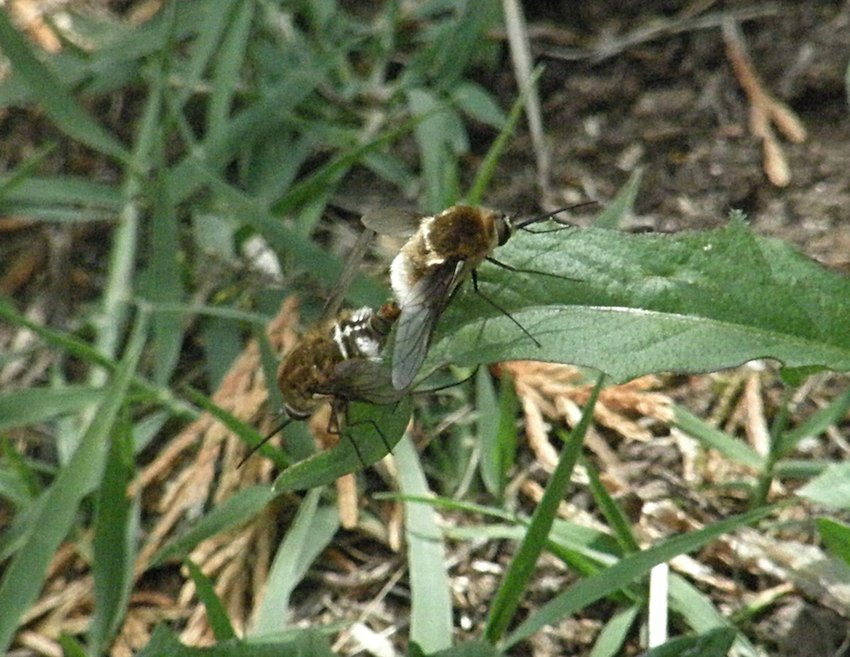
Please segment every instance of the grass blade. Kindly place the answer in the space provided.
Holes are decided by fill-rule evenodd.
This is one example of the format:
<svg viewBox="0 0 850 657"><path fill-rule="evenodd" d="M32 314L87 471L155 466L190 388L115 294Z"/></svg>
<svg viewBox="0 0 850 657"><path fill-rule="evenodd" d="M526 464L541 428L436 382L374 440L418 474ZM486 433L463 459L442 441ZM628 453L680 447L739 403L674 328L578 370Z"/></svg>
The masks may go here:
<svg viewBox="0 0 850 657"><path fill-rule="evenodd" d="M93 420L68 464L44 494L45 504L41 506L34 525L38 530L30 534L8 565L0 582L0 641L0 654L7 650L14 636L19 618L35 600L41 588L50 560L75 520L79 503L100 478L106 461L111 432L120 408L125 402L132 377L142 353L148 329L148 312L142 309L139 314L126 351L106 391Z"/></svg>
<svg viewBox="0 0 850 657"><path fill-rule="evenodd" d="M596 575L582 580L573 585L528 617L507 639L504 645L508 648L529 637L546 625L556 623L588 605L624 587L629 583L645 575L654 566L678 555L696 550L712 540L739 527L756 522L774 511L772 506L758 509L720 521L703 529L683 535L677 536L649 549L630 555Z"/></svg>
<svg viewBox="0 0 850 657"><path fill-rule="evenodd" d="M451 645L452 627L452 607L450 589L446 567L446 552L441 530L437 523L433 509L425 505L405 501L405 534L408 547L408 565L410 573L412 602L411 639L426 654L447 648ZM397 461L399 486L404 495L428 495L429 489L417 455L409 436L405 435L396 448L395 457Z"/></svg>
<svg viewBox="0 0 850 657"><path fill-rule="evenodd" d="M133 444L128 418L123 418L111 442L105 470L98 495L92 565L94 580L95 611L89 631L89 653L96 655L104 652L124 618L132 586L139 513L137 500L131 500L127 495L127 488L134 474Z"/></svg>
<svg viewBox="0 0 850 657"><path fill-rule="evenodd" d="M329 543L339 527L337 510L332 507L318 507L323 493L322 488L316 488L308 493L299 507L293 522L275 557L266 585L266 590L260 606L255 615L256 621L251 633L254 636L278 632L285 627L288 613L291 593L304 576L317 556Z"/></svg>
<svg viewBox="0 0 850 657"><path fill-rule="evenodd" d="M215 592L212 582L191 559L186 559L184 563L195 586L197 594L206 609L206 615L217 641L224 641L235 638L236 634L223 603Z"/></svg>
<svg viewBox="0 0 850 657"><path fill-rule="evenodd" d="M121 161L129 161L129 153L120 142L89 115L65 87L61 79L35 56L30 45L12 25L6 12L0 12L0 40L4 54L10 61L16 76L20 76L37 101L57 127L76 140Z"/></svg>
<svg viewBox="0 0 850 657"><path fill-rule="evenodd" d="M584 437L593 417L593 410L604 378L601 374L583 411L581 419L568 438L558 463L552 474L541 501L535 509L528 531L508 569L493 602L485 631L485 638L494 644L502 638L527 588L532 572L545 545L560 504L570 484L572 472L581 453Z"/></svg>

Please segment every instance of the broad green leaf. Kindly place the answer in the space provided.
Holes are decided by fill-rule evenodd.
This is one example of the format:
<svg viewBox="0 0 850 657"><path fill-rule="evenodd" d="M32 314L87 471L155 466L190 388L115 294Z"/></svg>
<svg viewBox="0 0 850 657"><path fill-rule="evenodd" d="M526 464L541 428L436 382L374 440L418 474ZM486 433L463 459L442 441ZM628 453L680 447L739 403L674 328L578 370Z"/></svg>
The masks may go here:
<svg viewBox="0 0 850 657"><path fill-rule="evenodd" d="M383 458L394 445L401 439L411 414L411 401L408 396L396 405L376 405L357 403L350 404L341 432L339 443L330 449L316 454L291 466L278 477L273 487L277 493L310 488L330 483L345 474L359 470Z"/></svg>
<svg viewBox="0 0 850 657"><path fill-rule="evenodd" d="M819 533L824 543L832 553L842 559L848 564L850 564L850 526L827 517L816 518L816 525Z"/></svg>
<svg viewBox="0 0 850 657"><path fill-rule="evenodd" d="M538 347L511 322L466 285L444 314L423 373L446 363L468 366L510 359L528 359L570 363L600 369L619 381L658 371L701 372L731 367L755 358L774 358L791 367L811 366L850 371L850 290L850 279L813 262L780 241L755 235L740 218L735 218L723 229L670 235L628 234L590 228L532 235L520 233L494 254L499 260L515 267L561 276L511 272L486 264L479 269L480 290L509 311L543 346Z"/></svg>
<svg viewBox="0 0 850 657"><path fill-rule="evenodd" d="M822 474L809 482L797 491L797 495L817 504L836 509L850 509L850 463L836 463L828 466Z"/></svg>

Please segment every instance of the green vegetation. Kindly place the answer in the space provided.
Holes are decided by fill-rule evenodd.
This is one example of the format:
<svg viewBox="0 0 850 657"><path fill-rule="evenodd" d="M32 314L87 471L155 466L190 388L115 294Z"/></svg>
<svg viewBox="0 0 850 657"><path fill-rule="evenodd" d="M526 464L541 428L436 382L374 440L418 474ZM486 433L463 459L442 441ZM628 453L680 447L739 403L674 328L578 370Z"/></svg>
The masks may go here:
<svg viewBox="0 0 850 657"><path fill-rule="evenodd" d="M349 181L362 174L431 211L466 198L481 201L522 104L505 113L494 95L473 79L499 64L490 32L501 25L500 2L386 4L380 16L358 15L332 0L283 3L198 0L171 4L139 28L76 16L74 27L89 45L44 58L0 12L0 42L14 74L0 85L0 106L40 112L45 143L21 144L17 167L0 178L1 211L64 230L97 222L97 297L70 307L72 318L60 326L27 318L18 299L0 298L0 316L9 326L32 331L39 341L24 351L3 353L2 364L30 357L33 349L50 348L58 360L33 386L0 391L0 497L7 509L0 536L0 651L10 650L26 612L37 602L58 551L68 546L92 577L93 612L84 631L60 638L67 655L105 654L126 620L151 517L134 482L139 467L206 408L250 445L261 440L257 428L208 400L250 336L257 337L267 379L276 357L261 330L289 292L300 293L305 317L316 316L316 290L334 285L345 259L324 247L328 208L351 198L353 211L373 198L353 198ZM850 397L846 390L796 427L788 424L789 392L772 427L767 456L675 405L672 424L750 475L741 483L748 509L640 550L624 508L604 488L580 450L602 385L657 372L703 373L762 358L780 360L789 386L820 370L850 371L850 280L807 260L784 243L755 235L738 214L721 230L669 235L627 234L614 230L638 192L636 175L593 228L517 235L496 254L505 262L563 277L510 272L486 263L479 273L480 286L543 344L540 348L465 285L440 322L423 374L520 358L581 365L606 374L585 373L586 383L598 382L572 432L555 429L562 455L533 514L505 502L517 446L517 400L511 386L480 369L474 383L445 392L453 410L475 398L482 421L469 430L483 451L474 458L462 440L418 454L406 429L412 407L427 427L438 423L443 407L406 399L397 407L352 406L350 439L303 460L313 443L294 433L285 451L263 449L282 471L275 483L248 485L223 501L204 500L146 564L146 574L183 562L206 610L216 648L182 647L171 629L158 627L141 655L328 655L336 625L303 629L287 624L293 593L340 529L331 487L318 488L381 458L393 446L400 494L375 498L403 500L411 617L400 625L411 655L495 655L605 599L611 606L593 655L614 655L635 638L646 601L645 578L653 567L772 516L767 491L785 477L809 480L802 498L846 511L846 469L792 459L802 439L819 435L847 415ZM189 555L203 540L272 518L282 524L266 591L245 641L215 583ZM455 642L446 553L448 541L509 540L515 547L474 641ZM684 576L671 576L669 601L683 635L647 654L724 655L732 641L743 655L758 654L745 633ZM557 516L578 463L590 473L589 492L607 528L589 528ZM544 551L578 579L544 603L519 612ZM253 286L242 248L259 237L283 267L283 282ZM850 527L826 515L817 524L830 551L850 563ZM493 143L474 181L468 176L472 121L489 128ZM363 276L350 287L351 304L381 304L388 286ZM32 450L18 432L31 426L48 436L52 449ZM432 509L475 518L474 526L441 526ZM480 481L468 498L460 481ZM281 406L272 390L265 414ZM65 151L85 152L73 162ZM373 439L376 424L386 442Z"/></svg>

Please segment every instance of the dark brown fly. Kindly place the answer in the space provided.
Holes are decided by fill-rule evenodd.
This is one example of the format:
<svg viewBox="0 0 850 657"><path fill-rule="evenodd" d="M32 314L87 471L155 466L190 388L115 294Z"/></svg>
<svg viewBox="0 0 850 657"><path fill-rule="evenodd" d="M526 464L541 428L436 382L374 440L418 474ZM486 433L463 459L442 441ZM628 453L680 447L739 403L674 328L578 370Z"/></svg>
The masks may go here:
<svg viewBox="0 0 850 657"><path fill-rule="evenodd" d="M330 402L332 409L330 430L337 432L350 402L385 404L397 402L403 395L393 387L389 368L382 361L382 353L392 326L401 313L394 302L386 304L376 311L368 307L352 310L338 310L347 289L374 233L366 229L353 248L339 281L325 305L320 321L306 331L294 348L284 357L278 369L277 380L288 419L249 453L246 459L269 438L293 420L306 420L323 402Z"/></svg>
<svg viewBox="0 0 850 657"><path fill-rule="evenodd" d="M395 302L383 306L377 311L365 307L355 310L342 310L334 317L318 324L306 332L296 346L288 353L279 366L277 380L286 411L290 418L298 420L307 419L322 402L329 401L337 412L341 412L349 402L359 401L380 404L393 403L401 397L391 384L389 370L382 363L381 355L393 323L400 314Z"/></svg>
<svg viewBox="0 0 850 657"><path fill-rule="evenodd" d="M511 270L545 274L514 269L490 257L494 249L506 243L514 231L552 217L553 213L515 221L506 214L486 208L463 205L455 205L437 214L429 216L398 210L383 210L365 215L362 221L367 228L382 234L410 237L390 265L391 286L401 311L393 344L392 381L394 389L403 390L410 386L424 361L437 322L457 288L467 275L472 275L477 290L476 268L487 259ZM538 345L538 341L496 303L482 295L485 300L507 316Z"/></svg>

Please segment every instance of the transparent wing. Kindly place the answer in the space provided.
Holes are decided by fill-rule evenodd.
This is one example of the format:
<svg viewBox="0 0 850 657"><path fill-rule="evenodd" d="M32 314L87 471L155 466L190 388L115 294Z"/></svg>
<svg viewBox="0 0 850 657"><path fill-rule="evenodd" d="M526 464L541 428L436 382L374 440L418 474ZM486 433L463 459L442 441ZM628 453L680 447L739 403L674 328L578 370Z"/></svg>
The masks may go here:
<svg viewBox="0 0 850 657"><path fill-rule="evenodd" d="M421 222L425 215L417 212L398 208L381 208L365 214L361 220L365 227L380 234L397 237L409 237L417 231Z"/></svg>
<svg viewBox="0 0 850 657"><path fill-rule="evenodd" d="M331 291L322 309L321 318L326 319L336 315L340 308L350 285L357 273L370 243L375 235L375 231L365 228L358 237L346 261L339 279Z"/></svg>
<svg viewBox="0 0 850 657"><path fill-rule="evenodd" d="M416 283L401 306L401 311L397 324L393 350L392 377L393 386L398 390L407 389L415 378L427 354L428 347L437 322L449 302L451 297L459 282L464 262L448 262L433 268L431 272Z"/></svg>
<svg viewBox="0 0 850 657"><path fill-rule="evenodd" d="M358 358L345 360L338 364L334 370L334 375L327 394L350 401L359 401L377 404L389 404L394 403L402 397L402 392L393 388L390 371L382 362Z"/></svg>

